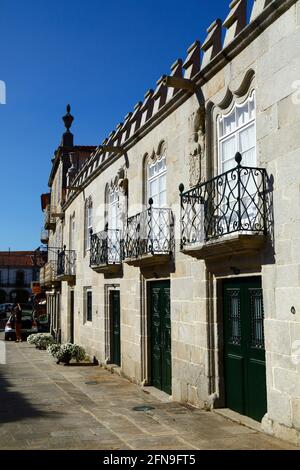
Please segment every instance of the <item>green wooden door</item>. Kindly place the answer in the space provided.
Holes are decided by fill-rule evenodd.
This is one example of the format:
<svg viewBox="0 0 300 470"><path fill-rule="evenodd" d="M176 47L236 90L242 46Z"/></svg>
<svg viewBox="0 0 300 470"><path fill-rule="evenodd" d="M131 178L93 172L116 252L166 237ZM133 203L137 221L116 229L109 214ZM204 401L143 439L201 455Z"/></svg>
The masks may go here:
<svg viewBox="0 0 300 470"><path fill-rule="evenodd" d="M260 278L246 278L237 280L224 281L224 337L225 369L226 406L240 413L249 416L259 422L267 411L266 384L265 348L264 341L264 316L261 283Z"/></svg>
<svg viewBox="0 0 300 470"><path fill-rule="evenodd" d="M74 326L75 328L74 321L74 292L72 289L70 292L70 342L73 343L74 343Z"/></svg>
<svg viewBox="0 0 300 470"><path fill-rule="evenodd" d="M171 394L172 371L171 362L171 330L170 307L170 281L161 281L159 282L154 282L150 284L150 304L151 326L151 373L152 385L160 389L169 394Z"/></svg>
<svg viewBox="0 0 300 470"><path fill-rule="evenodd" d="M110 309L111 313L112 335L112 340L111 342L112 346L112 350L111 359L113 363L119 366L121 365L121 343L120 338L121 340L120 317L120 291L115 290L110 292Z"/></svg>

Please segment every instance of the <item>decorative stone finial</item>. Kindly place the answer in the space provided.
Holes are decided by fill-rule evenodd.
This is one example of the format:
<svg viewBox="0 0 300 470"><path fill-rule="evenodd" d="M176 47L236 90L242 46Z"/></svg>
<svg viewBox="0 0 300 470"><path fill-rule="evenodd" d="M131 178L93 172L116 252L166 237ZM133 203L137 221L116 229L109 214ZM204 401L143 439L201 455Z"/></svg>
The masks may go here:
<svg viewBox="0 0 300 470"><path fill-rule="evenodd" d="M66 130L67 131L63 134L62 141L62 146L72 147L73 145L73 135L70 131L70 128L73 122L74 118L70 113L71 109L70 105L68 104L66 108L67 113L62 117Z"/></svg>

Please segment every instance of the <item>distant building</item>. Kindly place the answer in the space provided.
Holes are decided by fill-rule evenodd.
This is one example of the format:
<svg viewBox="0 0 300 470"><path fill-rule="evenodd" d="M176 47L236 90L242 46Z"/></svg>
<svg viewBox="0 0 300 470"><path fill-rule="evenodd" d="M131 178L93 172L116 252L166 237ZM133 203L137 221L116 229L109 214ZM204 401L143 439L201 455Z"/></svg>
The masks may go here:
<svg viewBox="0 0 300 470"><path fill-rule="evenodd" d="M40 268L43 264L43 254L38 250L34 251L10 251L0 252L0 303L13 302L27 303L29 301L31 294L31 282L39 280L39 272Z"/></svg>

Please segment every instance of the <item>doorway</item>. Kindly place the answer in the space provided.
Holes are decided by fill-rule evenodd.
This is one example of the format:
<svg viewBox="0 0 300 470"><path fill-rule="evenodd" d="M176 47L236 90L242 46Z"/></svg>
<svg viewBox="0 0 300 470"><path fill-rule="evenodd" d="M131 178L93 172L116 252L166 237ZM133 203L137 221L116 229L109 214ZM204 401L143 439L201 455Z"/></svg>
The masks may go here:
<svg viewBox="0 0 300 470"><path fill-rule="evenodd" d="M109 293L110 308L111 330L111 362L116 365L121 366L121 338L120 315L120 290L111 290Z"/></svg>
<svg viewBox="0 0 300 470"><path fill-rule="evenodd" d="M260 422L267 410L266 383L265 345L264 336L264 321L263 298L260 277L252 277L224 281L223 286L224 341L225 390L226 400L226 406L231 409L256 420Z"/></svg>
<svg viewBox="0 0 300 470"><path fill-rule="evenodd" d="M75 325L74 318L74 290L71 290L70 293L70 342L73 343L74 343L74 335L75 337L74 330Z"/></svg>
<svg viewBox="0 0 300 470"><path fill-rule="evenodd" d="M149 283L149 302L150 318L151 358L151 381L153 386L169 394L172 394L172 375L171 352L171 329L170 306L170 281L158 281Z"/></svg>

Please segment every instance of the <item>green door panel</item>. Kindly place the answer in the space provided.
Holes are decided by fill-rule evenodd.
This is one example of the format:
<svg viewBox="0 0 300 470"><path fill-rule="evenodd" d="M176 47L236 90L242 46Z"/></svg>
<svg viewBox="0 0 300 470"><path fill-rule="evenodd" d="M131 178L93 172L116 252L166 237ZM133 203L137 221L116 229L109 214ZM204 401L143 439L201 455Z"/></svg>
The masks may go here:
<svg viewBox="0 0 300 470"><path fill-rule="evenodd" d="M162 351L161 332L162 328L161 324L160 301L160 286L152 286L151 293L151 348L152 380L152 385L157 388L162 389Z"/></svg>
<svg viewBox="0 0 300 470"><path fill-rule="evenodd" d="M223 285L224 317L224 352L226 404L231 409L260 421L266 412L266 374L264 340L264 319L261 280L255 277L225 281Z"/></svg>
<svg viewBox="0 0 300 470"><path fill-rule="evenodd" d="M248 371L249 383L251 384L248 388L248 406L247 415L260 422L266 411L266 370L265 362L251 359L248 363Z"/></svg>
<svg viewBox="0 0 300 470"><path fill-rule="evenodd" d="M163 316L162 331L161 336L162 334L162 388L166 393L171 394L171 384L172 380L171 373L172 368L171 361L171 329L170 306L170 287L165 287L161 292L161 297Z"/></svg>
<svg viewBox="0 0 300 470"><path fill-rule="evenodd" d="M112 362L120 367L121 364L121 339L120 316L120 292L116 290L110 292L110 303L112 323Z"/></svg>
<svg viewBox="0 0 300 470"><path fill-rule="evenodd" d="M149 289L151 328L151 381L153 386L160 389L169 394L171 394L172 371L171 358L171 329L170 306L170 285L169 281L151 282Z"/></svg>
<svg viewBox="0 0 300 470"><path fill-rule="evenodd" d="M232 354L228 354L227 359L226 389L227 390L229 389L231 393L227 395L227 407L242 414L244 411L244 382L243 377L244 365L244 361L243 357L234 355Z"/></svg>

